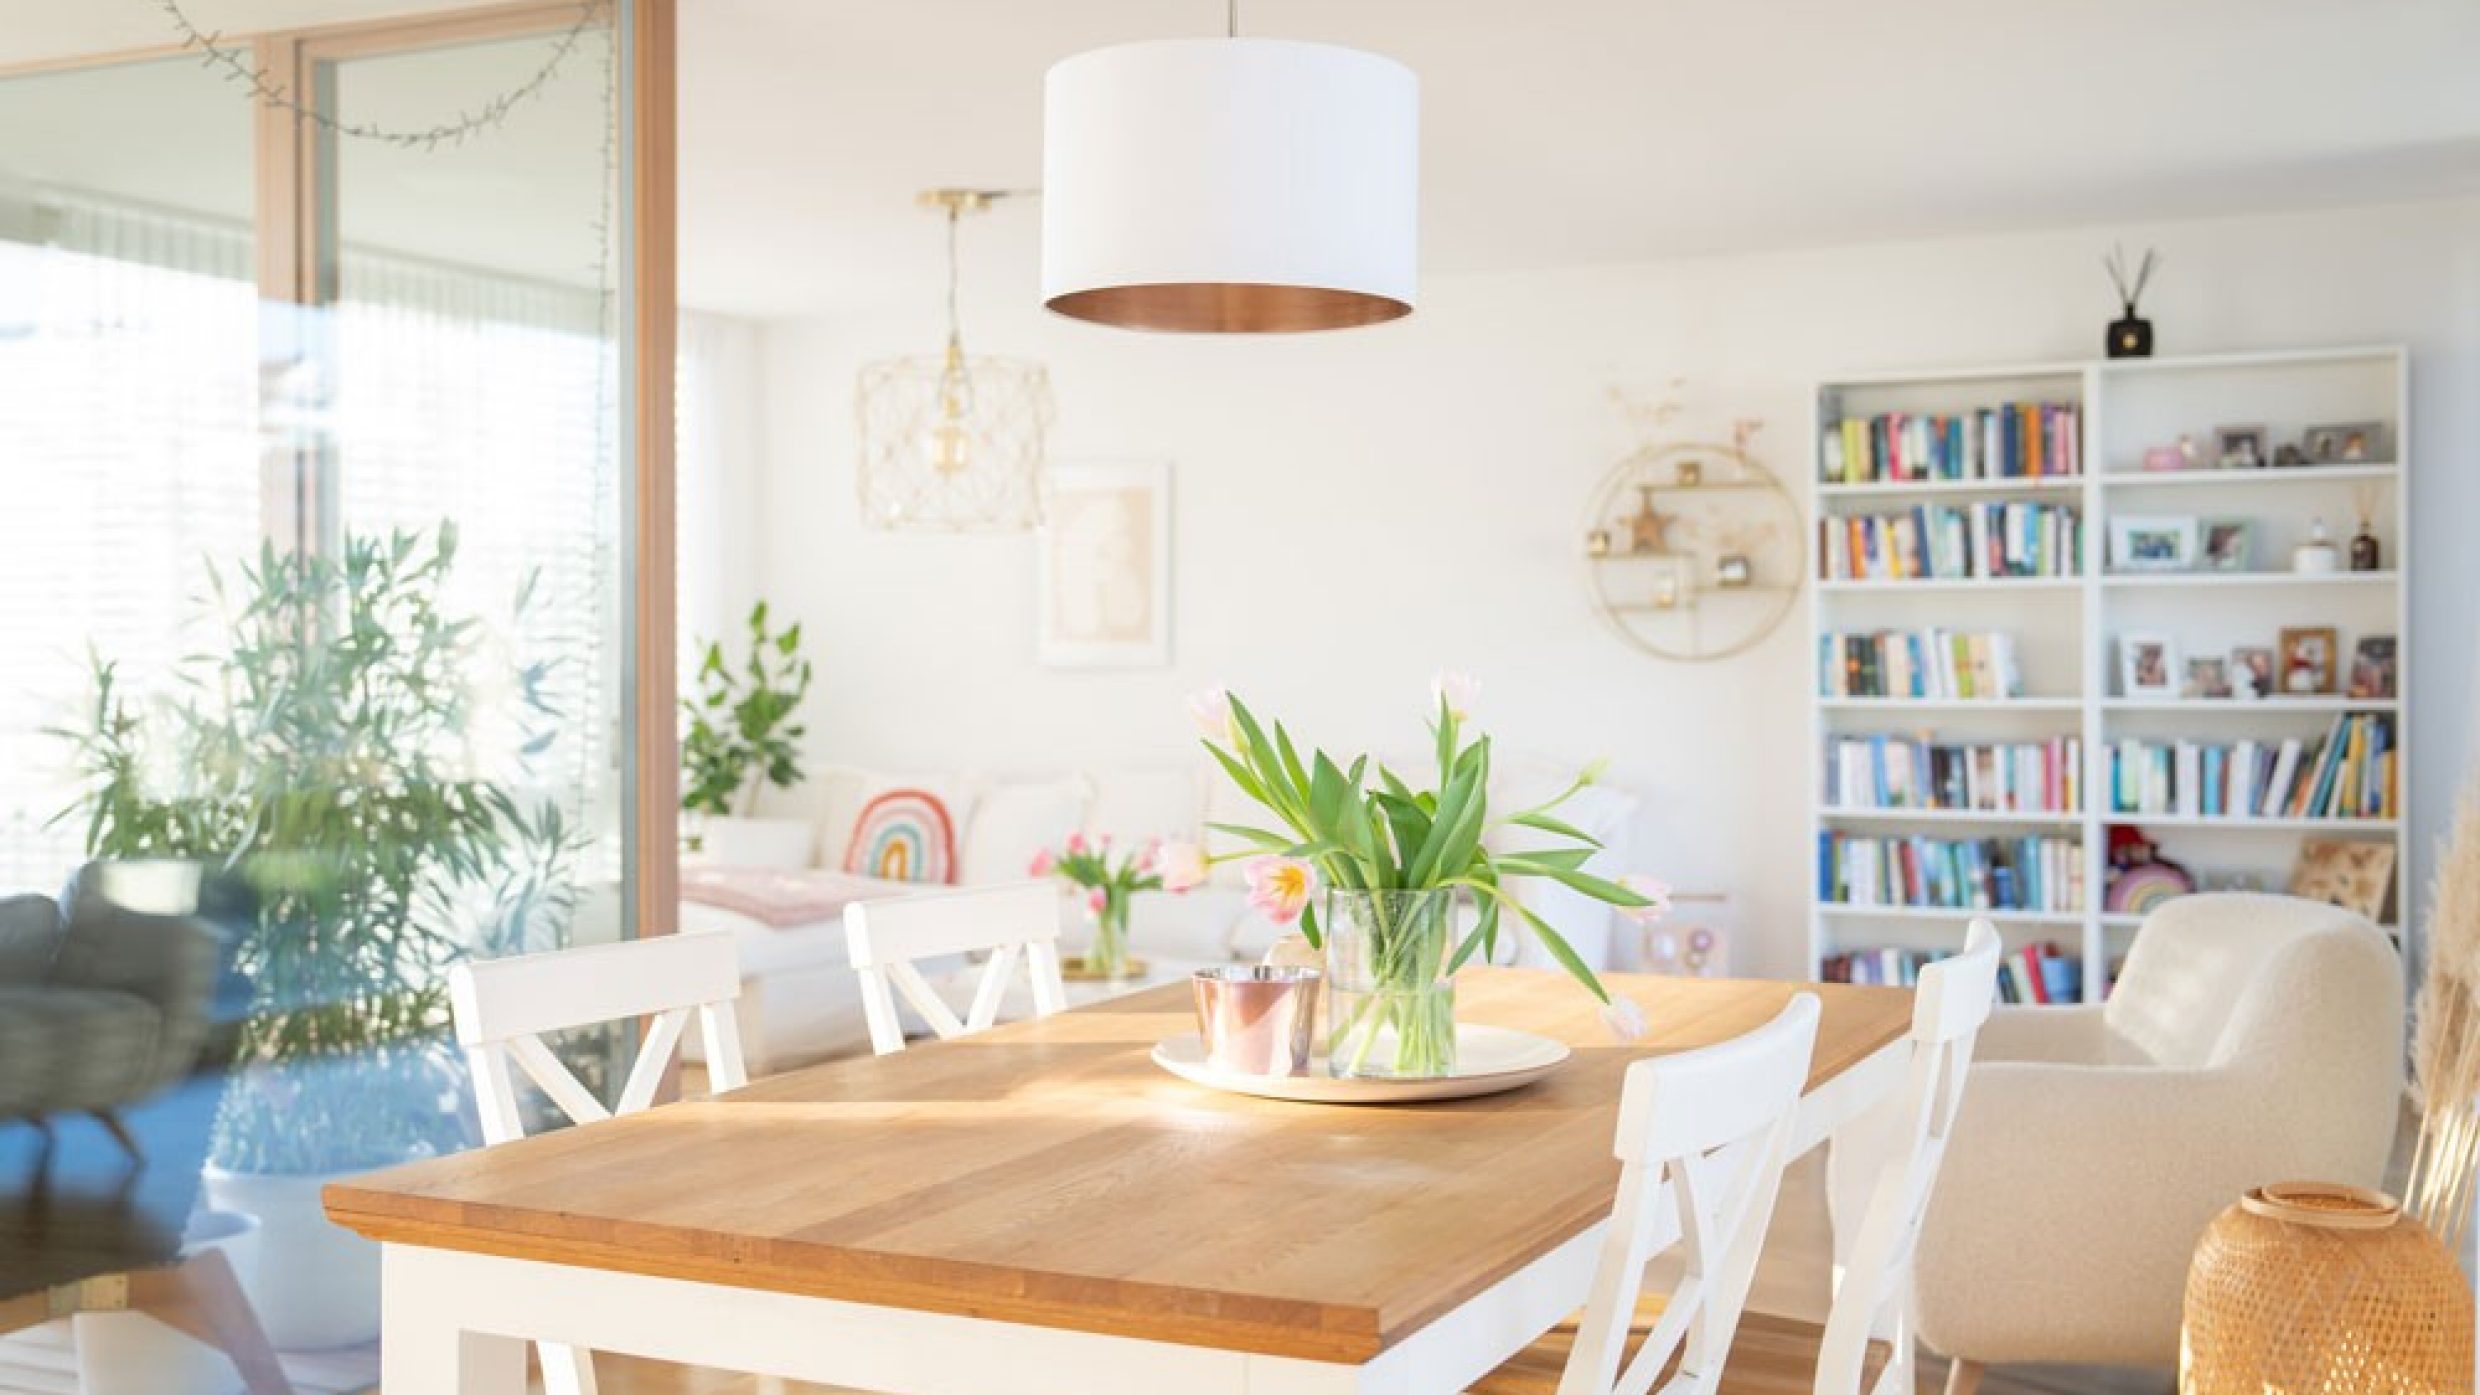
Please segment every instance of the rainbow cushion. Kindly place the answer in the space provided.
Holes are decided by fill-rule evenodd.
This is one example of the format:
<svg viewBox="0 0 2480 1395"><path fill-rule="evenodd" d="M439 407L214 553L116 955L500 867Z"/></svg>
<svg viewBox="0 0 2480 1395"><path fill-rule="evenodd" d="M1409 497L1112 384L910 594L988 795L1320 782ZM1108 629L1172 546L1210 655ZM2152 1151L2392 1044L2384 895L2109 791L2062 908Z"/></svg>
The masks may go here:
<svg viewBox="0 0 2480 1395"><path fill-rule="evenodd" d="M843 871L891 881L948 885L956 879L955 825L945 803L933 793L916 788L893 788L871 797L858 815L843 860Z"/></svg>

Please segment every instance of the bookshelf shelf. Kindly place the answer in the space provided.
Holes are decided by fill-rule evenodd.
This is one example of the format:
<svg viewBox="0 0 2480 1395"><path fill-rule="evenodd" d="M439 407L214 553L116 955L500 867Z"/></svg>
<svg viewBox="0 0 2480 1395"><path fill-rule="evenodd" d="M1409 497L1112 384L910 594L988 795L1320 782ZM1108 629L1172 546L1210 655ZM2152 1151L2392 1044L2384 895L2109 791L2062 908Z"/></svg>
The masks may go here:
<svg viewBox="0 0 2480 1395"><path fill-rule="evenodd" d="M2082 998L2098 1003L2138 918L2104 912L2109 830L2134 826L2203 877L2281 888L2303 843L2319 837L2392 842L2394 885L2382 920L2408 921L2417 852L2404 818L2264 818L2111 812L2112 743L2318 742L2345 719L2364 713L2390 726L2393 813L2409 809L2415 760L2408 701L2341 696L2246 699L2120 696L2119 644L2129 636L2165 636L2180 662L2276 646L2281 628L2334 626L2344 675L2360 637L2395 637L2395 693L2411 692L2407 590L2414 449L2407 354L2400 347L2351 347L2135 360L2023 364L1855 374L1818 383L1811 434L1815 516L1821 520L1976 503L2073 508L2082 518L2074 576L1815 581L1809 595L1812 665L1826 663L1828 638L1885 630L2011 634L2030 696L2004 700L1812 697L1810 835L1971 841L2072 838L2080 845L2083 912L1991 912L1826 900L1811 888L1811 973L1837 955L1960 944L1960 925L1983 913L2026 944L2045 943L2083 963ZM2084 808L2079 814L1826 804L1832 739L1881 737L1944 746L2077 741ZM2110 572L2108 537L2113 516L2191 515L2253 522L2257 564L2277 568L2317 521L2345 540L2367 509L2387 571ZM2006 404L2046 423L2028 404L2071 404L2069 474L1850 482L1876 465L1920 459L1914 448ZM2393 439L2385 460L2333 465L2147 473L2136 466L2146 450L2186 435L2208 443L2219 423L2267 422L2275 444L2301 440L2309 428L2336 422L2382 422ZM1826 693L1828 673L1813 667L1811 693ZM1842 431L1843 421L1876 418L1868 430Z"/></svg>

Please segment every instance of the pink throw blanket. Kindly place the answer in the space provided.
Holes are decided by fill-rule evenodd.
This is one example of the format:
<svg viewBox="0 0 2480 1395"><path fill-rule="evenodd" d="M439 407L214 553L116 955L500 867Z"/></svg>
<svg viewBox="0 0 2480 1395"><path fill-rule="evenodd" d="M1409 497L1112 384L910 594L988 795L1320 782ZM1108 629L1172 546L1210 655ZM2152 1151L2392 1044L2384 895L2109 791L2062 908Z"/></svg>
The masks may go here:
<svg viewBox="0 0 2480 1395"><path fill-rule="evenodd" d="M743 915L778 930L832 919L854 902L911 894L924 889L920 884L884 880L828 869L787 869L689 865L681 868L681 898Z"/></svg>

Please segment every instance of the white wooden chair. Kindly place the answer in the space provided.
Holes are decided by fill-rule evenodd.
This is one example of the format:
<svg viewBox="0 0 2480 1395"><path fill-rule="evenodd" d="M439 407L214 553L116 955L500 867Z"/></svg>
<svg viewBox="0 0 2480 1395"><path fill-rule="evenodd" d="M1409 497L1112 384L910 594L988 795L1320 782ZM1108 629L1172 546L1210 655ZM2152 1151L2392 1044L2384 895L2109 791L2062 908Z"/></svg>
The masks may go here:
<svg viewBox="0 0 2480 1395"><path fill-rule="evenodd" d="M1557 1395L1644 1395L1677 1356L1677 1371L1662 1388L1666 1395L1710 1395L1722 1375L1777 1198L1797 1105L1811 1065L1819 1017L1817 996L1802 993L1765 1027L1709 1048L1637 1061L1627 1069L1615 1150L1624 1167L1588 1304L1573 1333L1555 1332L1474 1385L1475 1395L1535 1395L1555 1368ZM1627 1351L1648 1262L1676 1244L1683 1247L1686 1271L1631 1357Z"/></svg>
<svg viewBox="0 0 2480 1395"><path fill-rule="evenodd" d="M986 889L938 892L856 904L844 913L850 962L859 975L864 1009L874 1049L882 1055L902 1050L906 1041L896 1002L898 993L942 1039L982 1031L993 1025L1020 958L1026 967L1037 1018L1063 1010L1065 995L1058 951L1059 905L1056 887L1047 880ZM960 1019L915 967L923 959L988 952L967 1014Z"/></svg>
<svg viewBox="0 0 2480 1395"><path fill-rule="evenodd" d="M737 951L730 934L679 935L459 964L448 975L457 1036L470 1064L486 1144L505 1143L524 1136L513 1064L573 1121L583 1125L649 1108L693 1013L699 1020L711 1088L718 1093L747 1084L733 1007L740 983ZM651 1017L616 1105L607 1110L543 1043L544 1034L642 1016ZM596 1395L591 1352L554 1343L540 1343L544 1382L548 1395Z"/></svg>
<svg viewBox="0 0 2480 1395"><path fill-rule="evenodd" d="M1872 1337L1884 1337L1891 1349L1869 1395L1909 1395L1914 1387L1917 1345L1910 1312L1912 1257L1962 1097L1975 1040L1993 1011L2002 946L1994 925L1984 918L1970 923L1963 953L1920 970L1914 1004L1908 1084L1895 1111L1880 1123L1896 1132L1871 1153L1886 1160L1869 1196L1847 1264L1842 1265L1828 1319L1819 1341L1815 1395L1861 1395Z"/></svg>

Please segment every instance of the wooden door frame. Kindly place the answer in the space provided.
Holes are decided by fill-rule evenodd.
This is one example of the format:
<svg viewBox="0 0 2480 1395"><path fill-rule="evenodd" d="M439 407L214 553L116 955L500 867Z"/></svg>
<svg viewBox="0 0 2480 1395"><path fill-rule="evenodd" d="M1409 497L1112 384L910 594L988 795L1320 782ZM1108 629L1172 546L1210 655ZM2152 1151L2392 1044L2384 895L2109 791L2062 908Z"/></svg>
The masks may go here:
<svg viewBox="0 0 2480 1395"><path fill-rule="evenodd" d="M633 547L626 577L634 611L624 639L623 678L633 700L622 716L632 761L625 775L624 865L632 874L623 919L637 937L676 929L679 852L674 465L677 326L677 0L603 0L611 7L628 111L620 133L621 248L627 271L621 287L621 441L634 467L619 526ZM431 13L328 24L221 38L222 43L250 46L254 62L291 93L309 92L320 63L542 32L577 23L581 0L520 0ZM291 112L260 101L254 125L254 223L259 291L269 302L313 306L325 298L318 283L320 131ZM262 474L262 517L293 541L303 538L323 507L296 441L269 444ZM166 44L0 65L0 79L195 55L183 45ZM262 373L277 373L298 356L288 342L272 363L262 353ZM309 316L296 316L287 332L308 332Z"/></svg>

